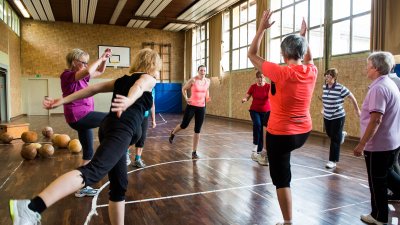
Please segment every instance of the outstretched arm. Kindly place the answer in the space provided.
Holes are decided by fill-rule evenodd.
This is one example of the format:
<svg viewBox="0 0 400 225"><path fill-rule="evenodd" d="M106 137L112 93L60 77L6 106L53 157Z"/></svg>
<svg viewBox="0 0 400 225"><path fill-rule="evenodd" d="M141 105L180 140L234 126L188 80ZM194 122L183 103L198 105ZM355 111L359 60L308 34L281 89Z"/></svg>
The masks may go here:
<svg viewBox="0 0 400 225"><path fill-rule="evenodd" d="M156 83L156 79L153 77L147 74L143 74L135 83L130 89L127 96L119 95L117 94L113 101L111 105L111 111L117 113L117 117L120 117L125 110L130 106L136 102L136 100L142 96L144 91L149 91L150 93Z"/></svg>
<svg viewBox="0 0 400 225"><path fill-rule="evenodd" d="M308 42L306 54L304 56L303 63L306 64L313 64L313 60L311 51ZM308 30L307 25L304 18L303 18L300 31L300 36L306 38L306 34L307 30Z"/></svg>
<svg viewBox="0 0 400 225"><path fill-rule="evenodd" d="M51 109L56 108L61 105L69 103L76 100L86 98L102 92L112 92L114 88L115 79L111 81L103 82L92 85L73 93L63 98L63 97L57 99L53 99L48 97L44 100L43 101L43 107L46 109Z"/></svg>
<svg viewBox="0 0 400 225"><path fill-rule="evenodd" d="M252 63L256 68L258 71L262 71L262 65L265 60L261 57L257 55L262 39L264 35L265 29L267 29L272 26L275 22L275 21L271 22L269 21L272 14L273 13L269 10L265 10L263 14L257 31L255 36L249 48L248 53L248 57Z"/></svg>

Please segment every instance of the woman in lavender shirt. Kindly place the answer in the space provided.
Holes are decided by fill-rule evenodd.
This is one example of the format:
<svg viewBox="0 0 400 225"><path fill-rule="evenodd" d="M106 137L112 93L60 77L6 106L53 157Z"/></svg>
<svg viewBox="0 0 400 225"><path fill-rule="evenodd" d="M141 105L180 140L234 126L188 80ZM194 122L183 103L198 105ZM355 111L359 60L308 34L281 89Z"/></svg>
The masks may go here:
<svg viewBox="0 0 400 225"><path fill-rule="evenodd" d="M93 146L93 128L99 127L101 121L103 120L107 113L99 112L94 111L94 104L93 97L87 97L89 98L80 99L64 105L64 113L66 121L70 127L76 130L83 149L83 160L82 165L89 163L92 158L94 153ZM100 75L105 71L107 59L111 56L111 49L106 49L102 56L90 65L88 64L89 58L89 54L79 49L74 49L67 54L66 59L68 68L60 75L63 98L75 92L88 87L89 80ZM87 187L75 193L75 197L94 196L97 192L97 190L90 187Z"/></svg>
<svg viewBox="0 0 400 225"><path fill-rule="evenodd" d="M394 159L395 151L398 151L400 147L400 139L397 137L400 132L400 93L395 83L390 79L388 75L393 65L393 55L388 52L374 52L368 57L367 64L367 76L372 82L368 88L368 92L362 106L360 121L361 133L361 138L359 144L354 148L354 156L360 156L364 155L365 159L371 196L371 214L361 215L361 220L367 223L374 224L387 224L389 219L388 200L387 190L389 177L389 173L394 163Z"/></svg>

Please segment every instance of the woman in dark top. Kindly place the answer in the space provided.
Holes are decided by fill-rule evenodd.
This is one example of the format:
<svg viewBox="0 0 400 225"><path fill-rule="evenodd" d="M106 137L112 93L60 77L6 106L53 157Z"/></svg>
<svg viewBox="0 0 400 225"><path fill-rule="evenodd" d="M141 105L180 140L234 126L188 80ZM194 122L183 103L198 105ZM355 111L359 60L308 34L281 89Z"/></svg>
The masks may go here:
<svg viewBox="0 0 400 225"><path fill-rule="evenodd" d="M161 67L161 60L158 54L154 51L150 49L143 49L134 57L134 62L130 70L131 76L126 75L118 79L93 85L72 94L63 98L43 100L44 108L51 109L72 101L94 95L101 92L113 92L112 102L110 111L101 124L99 131L100 144L92 160L88 164L67 173L58 178L54 181L37 196L30 200L10 200L10 213L14 224L35 224L40 222L40 213L61 199L83 187L96 183L108 174L110 182L109 201L109 217L112 225L124 224L125 200L125 194L128 182L127 175L126 154L126 150L132 140L138 140L141 136L141 124L144 117L144 112L151 108L153 101L151 92L156 83L155 74Z"/></svg>

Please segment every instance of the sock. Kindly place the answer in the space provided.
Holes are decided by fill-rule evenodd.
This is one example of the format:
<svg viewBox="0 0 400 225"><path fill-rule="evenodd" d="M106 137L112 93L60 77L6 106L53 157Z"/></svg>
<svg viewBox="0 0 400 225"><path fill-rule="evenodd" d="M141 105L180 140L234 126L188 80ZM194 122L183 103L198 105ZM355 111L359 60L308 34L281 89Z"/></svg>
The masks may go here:
<svg viewBox="0 0 400 225"><path fill-rule="evenodd" d="M141 156L139 155L135 155L135 161L137 161L141 159Z"/></svg>
<svg viewBox="0 0 400 225"><path fill-rule="evenodd" d="M284 220L284 224L292 224L292 220Z"/></svg>
<svg viewBox="0 0 400 225"><path fill-rule="evenodd" d="M38 196L36 196L36 197L32 199L30 203L28 204L28 208L35 212L39 213L40 214L47 208L42 198Z"/></svg>

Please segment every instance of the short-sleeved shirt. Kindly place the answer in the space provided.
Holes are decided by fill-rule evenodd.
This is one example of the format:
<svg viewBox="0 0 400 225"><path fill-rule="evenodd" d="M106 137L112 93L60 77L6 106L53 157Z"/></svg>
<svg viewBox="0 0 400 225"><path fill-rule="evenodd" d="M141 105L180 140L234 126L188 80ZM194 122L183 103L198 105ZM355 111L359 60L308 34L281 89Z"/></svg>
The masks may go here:
<svg viewBox="0 0 400 225"><path fill-rule="evenodd" d="M312 64L304 65L297 65L281 66L277 64L265 61L262 66L262 73L269 78L274 84L271 84L270 98L271 111L267 129L268 132L275 135L291 135L307 133L312 130L312 122L310 112L310 108L311 100L317 77L317 70L316 66ZM275 94L273 94L273 85L275 86Z"/></svg>
<svg viewBox="0 0 400 225"><path fill-rule="evenodd" d="M377 112L382 114L382 120L374 136L367 142L364 150L373 152L378 151L383 151L394 150L400 146L400 140L399 136L400 132L400 92L394 82L386 75L382 75L373 81L369 88L368 92L362 106L360 119L361 137L363 136L370 120L370 113Z"/></svg>
<svg viewBox="0 0 400 225"><path fill-rule="evenodd" d="M333 87L329 88L328 84L323 85L323 92L322 99L324 111L324 115L323 113L325 119L330 120L337 119L345 116L345 111L343 106L344 100L351 93L346 87L339 83L335 82L332 86Z"/></svg>
<svg viewBox="0 0 400 225"><path fill-rule="evenodd" d="M70 103L64 104L64 112L65 118L67 123L73 123L78 121L89 113L94 110L94 104L93 97L88 97L80 100L76 100ZM76 82L75 77L76 71L66 70L60 75L61 82L62 96L65 97L75 92L88 87L88 83L90 79L90 74L81 79Z"/></svg>
<svg viewBox="0 0 400 225"><path fill-rule="evenodd" d="M264 86L260 86L256 83L252 85L251 85L247 93L248 95L252 96L252 103L249 109L258 112L265 112L270 111L270 105L268 97L268 95L270 88L270 84L266 83L265 82Z"/></svg>

